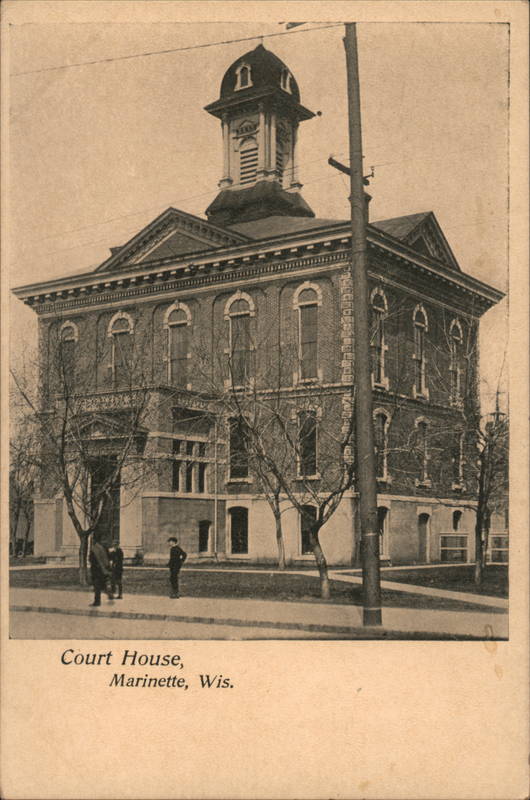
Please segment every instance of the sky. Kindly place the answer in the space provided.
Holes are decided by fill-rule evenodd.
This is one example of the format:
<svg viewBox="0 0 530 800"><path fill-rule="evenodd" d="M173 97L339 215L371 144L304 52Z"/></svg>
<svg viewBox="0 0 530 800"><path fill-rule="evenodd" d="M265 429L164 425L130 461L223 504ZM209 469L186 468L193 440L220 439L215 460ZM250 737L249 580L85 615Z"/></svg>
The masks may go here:
<svg viewBox="0 0 530 800"><path fill-rule="evenodd" d="M234 60L260 43L260 39L205 47L198 45L257 36L288 65L300 86L302 104L322 114L300 125L298 159L303 196L319 217L349 218L347 178L327 165L329 154L347 162L348 143L346 79L342 26L313 30L327 23L314 23L277 37L286 27L272 20L265 23L64 23L14 24L9 29L9 282L15 286L94 268L109 256L109 248L122 244L170 205L201 216L217 193L222 170L221 124L202 109L218 97L222 75ZM366 23L358 25L363 145L367 174L372 166L370 220L433 210L463 271L502 290L507 290L507 260L508 26L488 23ZM503 361L507 335L506 299L483 317L481 340L483 404L490 406ZM11 354L15 365L36 347L36 314L15 299L11 301ZM117 60L121 56L194 46L191 50ZM48 67L103 59L102 63L46 71Z"/></svg>

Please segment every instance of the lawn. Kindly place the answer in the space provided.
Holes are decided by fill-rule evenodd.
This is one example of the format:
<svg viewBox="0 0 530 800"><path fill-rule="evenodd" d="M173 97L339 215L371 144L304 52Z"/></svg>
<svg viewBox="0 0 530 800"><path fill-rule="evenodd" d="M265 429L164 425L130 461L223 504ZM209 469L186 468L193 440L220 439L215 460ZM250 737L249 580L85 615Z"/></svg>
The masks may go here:
<svg viewBox="0 0 530 800"><path fill-rule="evenodd" d="M186 596L197 597L238 597L282 601L321 602L318 578L314 576L284 574L262 570L258 573L248 573L240 571L215 570L211 571L184 569L181 574L181 593ZM10 585L14 588L42 588L87 591L87 587L79 587L77 570L71 566L66 568L19 570L10 572ZM168 573L166 569L155 568L145 569L130 567L124 571L124 593L166 596L168 592ZM385 607L440 609L449 611L482 610L481 606L433 597L427 597L401 592L382 590L382 602ZM361 586L331 580L332 603L361 604ZM491 613L496 609L487 608Z"/></svg>
<svg viewBox="0 0 530 800"><path fill-rule="evenodd" d="M473 580L474 565L462 565L460 566L443 567L418 570L409 570L405 568L401 570L392 570L381 572L381 578L385 580L422 586L440 588L448 590L501 597L508 597L508 567L501 565L490 565L485 568L483 583L480 589L476 587Z"/></svg>

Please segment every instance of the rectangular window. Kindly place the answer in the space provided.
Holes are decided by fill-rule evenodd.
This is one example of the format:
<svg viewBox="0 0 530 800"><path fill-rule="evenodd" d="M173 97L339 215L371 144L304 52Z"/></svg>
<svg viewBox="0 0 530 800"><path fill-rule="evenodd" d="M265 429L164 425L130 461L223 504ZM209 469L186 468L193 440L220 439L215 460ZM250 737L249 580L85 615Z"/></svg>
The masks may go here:
<svg viewBox="0 0 530 800"><path fill-rule="evenodd" d="M194 462L186 462L186 468L185 478L186 482L185 487L185 491L189 493L193 491L193 482Z"/></svg>
<svg viewBox="0 0 530 800"><path fill-rule="evenodd" d="M443 562L467 562L467 536L457 535L442 535L440 542L440 560Z"/></svg>
<svg viewBox="0 0 530 800"><path fill-rule="evenodd" d="M230 478L235 479L248 477L248 462L247 439L243 422L237 419L230 421Z"/></svg>
<svg viewBox="0 0 530 800"><path fill-rule="evenodd" d="M198 463L198 473L197 490L200 494L205 492L205 488L206 464L204 463Z"/></svg>
<svg viewBox="0 0 530 800"><path fill-rule="evenodd" d="M315 411L305 411L300 413L299 418L299 467L301 476L314 476L317 472L317 419Z"/></svg>
<svg viewBox="0 0 530 800"><path fill-rule="evenodd" d="M181 461L173 461L172 466L172 491L176 492L180 491L180 479Z"/></svg>
<svg viewBox="0 0 530 800"><path fill-rule="evenodd" d="M300 336L301 378L306 379L317 378L317 350L318 328L318 306L316 305L306 305L300 307Z"/></svg>
<svg viewBox="0 0 530 800"><path fill-rule="evenodd" d="M186 325L173 325L169 328L170 344L170 379L172 385L185 387L188 382L188 362L189 338L189 327Z"/></svg>

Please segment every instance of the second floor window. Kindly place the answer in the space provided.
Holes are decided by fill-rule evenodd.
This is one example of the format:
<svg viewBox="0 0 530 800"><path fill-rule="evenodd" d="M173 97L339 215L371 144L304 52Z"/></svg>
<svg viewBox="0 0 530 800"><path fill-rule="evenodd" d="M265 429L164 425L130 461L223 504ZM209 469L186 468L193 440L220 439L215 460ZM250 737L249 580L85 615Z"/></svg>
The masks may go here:
<svg viewBox="0 0 530 800"><path fill-rule="evenodd" d="M128 314L120 313L113 318L109 326L109 335L111 339L111 369L114 386L118 388L132 385L133 376L132 371L133 366L132 362L133 352L133 325L131 317Z"/></svg>
<svg viewBox="0 0 530 800"><path fill-rule="evenodd" d="M374 422L374 432L376 463L376 477L383 480L387 478L387 474L388 426L389 422L387 414L382 411L375 413Z"/></svg>
<svg viewBox="0 0 530 800"><path fill-rule="evenodd" d="M177 386L186 387L189 382L188 367L190 340L190 316L187 308L180 305L171 309L168 315L166 321L168 336L168 378L170 385Z"/></svg>
<svg viewBox="0 0 530 800"><path fill-rule="evenodd" d="M245 386L254 375L254 350L251 332L251 321L254 311L249 298L236 295L229 303L225 317L228 321L229 331L229 363L231 384L235 387Z"/></svg>
<svg viewBox="0 0 530 800"><path fill-rule="evenodd" d="M302 477L309 477L317 475L317 415L314 410L300 412L298 416L299 456L299 475Z"/></svg>
<svg viewBox="0 0 530 800"><path fill-rule="evenodd" d="M452 478L453 488L461 488L463 481L463 477L464 433L456 432L453 437L452 448Z"/></svg>
<svg viewBox="0 0 530 800"><path fill-rule="evenodd" d="M419 477L417 482L421 485L429 485L428 461L429 463L428 434L428 423L423 420L417 421L417 450L419 461Z"/></svg>
<svg viewBox="0 0 530 800"><path fill-rule="evenodd" d="M374 385L381 387L386 387L385 364L385 319L387 312L387 305L386 298L383 292L379 290L375 290L372 296L372 302L371 306L372 316L372 335L371 339L372 359L372 375Z"/></svg>
<svg viewBox="0 0 530 800"><path fill-rule="evenodd" d="M69 395L75 390L76 376L76 345L78 337L76 326L72 323L66 323L61 327L59 356L60 388L61 394Z"/></svg>
<svg viewBox="0 0 530 800"><path fill-rule="evenodd" d="M299 347L299 374L301 380L315 380L318 376L318 310L320 303L320 299L315 288L307 287L300 290L295 297L295 305L298 311Z"/></svg>
<svg viewBox="0 0 530 800"><path fill-rule="evenodd" d="M413 357L415 361L415 384L414 382L415 395L427 398L426 372L425 345L425 338L428 327L427 314L421 305L415 309L413 320L414 334L414 352Z"/></svg>
<svg viewBox="0 0 530 800"><path fill-rule="evenodd" d="M457 320L453 320L450 329L449 337L450 353L450 402L456 403L462 398L462 360L463 338L462 328Z"/></svg>

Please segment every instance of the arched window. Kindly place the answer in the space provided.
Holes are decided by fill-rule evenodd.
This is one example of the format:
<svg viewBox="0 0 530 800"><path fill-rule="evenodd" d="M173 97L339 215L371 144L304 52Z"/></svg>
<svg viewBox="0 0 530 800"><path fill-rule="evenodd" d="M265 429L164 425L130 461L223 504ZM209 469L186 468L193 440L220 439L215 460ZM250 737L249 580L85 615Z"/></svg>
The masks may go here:
<svg viewBox="0 0 530 800"><path fill-rule="evenodd" d="M229 511L230 550L231 554L248 554L248 509L244 507L231 507Z"/></svg>
<svg viewBox="0 0 530 800"><path fill-rule="evenodd" d="M254 348L251 333L251 318L255 315L254 306L250 297L244 293L238 292L228 302L225 308L225 319L228 323L229 349L228 353L229 359L230 381L233 387L244 387L254 376Z"/></svg>
<svg viewBox="0 0 530 800"><path fill-rule="evenodd" d="M414 395L426 398L428 398L428 392L426 382L425 336L428 329L428 321L425 309L421 306L417 306L414 312L413 318L414 336L414 352L413 357L415 361L415 374Z"/></svg>
<svg viewBox="0 0 530 800"><path fill-rule="evenodd" d="M461 399L462 393L462 359L463 333L459 321L455 319L451 324L449 334L450 356L450 401L455 404Z"/></svg>
<svg viewBox="0 0 530 800"><path fill-rule="evenodd" d="M66 395L70 394L74 391L76 382L76 346L78 339L78 333L77 326L71 322L64 322L60 330L59 355L59 367L61 387L60 388L61 393Z"/></svg>
<svg viewBox="0 0 530 800"><path fill-rule="evenodd" d="M376 460L376 475L379 480L386 480L388 477L388 467L387 463L388 443L388 437L389 415L383 410L377 409L374 413L374 437Z"/></svg>
<svg viewBox="0 0 530 800"><path fill-rule="evenodd" d="M313 549L311 543L311 530L317 518L317 510L314 506L308 505L303 505L300 510L300 551L301 555L309 555L313 553Z"/></svg>
<svg viewBox="0 0 530 800"><path fill-rule="evenodd" d="M301 381L310 381L318 378L318 309L321 304L321 292L319 287L305 282L296 290L294 298L294 305L298 313L299 349L299 376Z"/></svg>
<svg viewBox="0 0 530 800"><path fill-rule="evenodd" d="M313 410L305 410L298 413L299 460L299 475L302 477L312 477L317 475L317 413Z"/></svg>
<svg viewBox="0 0 530 800"><path fill-rule="evenodd" d="M464 513L460 510L455 510L452 515L452 527L455 532L459 531L460 527L461 520Z"/></svg>
<svg viewBox="0 0 530 800"><path fill-rule="evenodd" d="M257 175L258 157L258 144L254 137L244 139L239 148L240 170L239 180L240 184L246 184L253 183L256 179Z"/></svg>
<svg viewBox="0 0 530 800"><path fill-rule="evenodd" d="M385 344L385 320L387 313L387 303L384 291L377 289L372 292L371 302L372 322L372 336L371 340L372 360L372 374L373 384L378 387L384 388L388 388L388 381L385 375L385 352L387 348Z"/></svg>
<svg viewBox="0 0 530 800"><path fill-rule="evenodd" d="M419 462L419 477L416 481L417 485L429 486L430 484L428 465L429 459L428 430L428 423L425 419L421 418L416 421L417 434L416 441L416 449Z"/></svg>
<svg viewBox="0 0 530 800"><path fill-rule="evenodd" d="M108 331L108 335L111 339L111 370L114 386L118 387L129 386L132 382L132 368L133 342L132 337L134 326L133 321L129 314L123 312L119 312L110 320Z"/></svg>
<svg viewBox="0 0 530 800"><path fill-rule="evenodd" d="M288 69L283 69L281 73L280 81L280 85L283 90L287 92L292 93L291 82L292 76Z"/></svg>
<svg viewBox="0 0 530 800"><path fill-rule="evenodd" d="M242 63L236 70L236 80L235 91L236 91L253 86L252 81L251 68L248 64Z"/></svg>
<svg viewBox="0 0 530 800"><path fill-rule="evenodd" d="M167 351L168 373L168 382L174 386L186 387L189 382L188 366L189 356L191 315L188 308L182 304L176 303L168 309L165 316L165 326L167 330Z"/></svg>

